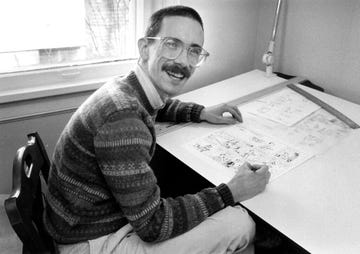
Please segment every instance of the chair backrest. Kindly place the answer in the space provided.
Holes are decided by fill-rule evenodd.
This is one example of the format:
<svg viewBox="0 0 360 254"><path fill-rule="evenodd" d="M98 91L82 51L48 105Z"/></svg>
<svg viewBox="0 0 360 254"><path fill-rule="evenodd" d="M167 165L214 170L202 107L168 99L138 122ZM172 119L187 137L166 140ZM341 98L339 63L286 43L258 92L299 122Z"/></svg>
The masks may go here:
<svg viewBox="0 0 360 254"><path fill-rule="evenodd" d="M7 200L4 201L5 209L11 225L18 236L23 243L23 253L55 253L54 243L53 239L49 236L44 228L43 220L44 202L42 188L46 188L46 185L49 172L50 164L47 154L41 139L38 133L27 134L28 138L26 145L18 149L13 162L13 181L12 192Z"/></svg>

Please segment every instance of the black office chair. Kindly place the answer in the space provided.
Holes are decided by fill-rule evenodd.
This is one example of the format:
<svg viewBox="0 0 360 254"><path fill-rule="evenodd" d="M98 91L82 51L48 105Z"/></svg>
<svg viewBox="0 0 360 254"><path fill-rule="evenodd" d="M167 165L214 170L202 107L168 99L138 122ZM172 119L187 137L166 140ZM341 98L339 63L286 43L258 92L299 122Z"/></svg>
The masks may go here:
<svg viewBox="0 0 360 254"><path fill-rule="evenodd" d="M27 135L28 139L26 145L18 149L13 162L13 181L12 192L7 200L4 201L5 209L11 225L23 244L23 253L57 253L53 240L44 229L44 225L42 220L44 208L44 202L42 190L46 187L50 164L47 154L39 134L35 132Z"/></svg>

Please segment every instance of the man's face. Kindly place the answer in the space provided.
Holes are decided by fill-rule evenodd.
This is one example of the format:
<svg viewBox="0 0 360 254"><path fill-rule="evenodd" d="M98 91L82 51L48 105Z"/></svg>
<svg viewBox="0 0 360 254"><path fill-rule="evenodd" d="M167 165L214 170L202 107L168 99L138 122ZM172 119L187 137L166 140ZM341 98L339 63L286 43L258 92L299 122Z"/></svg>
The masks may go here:
<svg viewBox="0 0 360 254"><path fill-rule="evenodd" d="M154 40L149 46L149 57L145 64L145 69L161 96L172 96L178 94L184 86L187 81L194 72L195 68L189 65L186 47L176 59L168 59L163 56L161 52L161 40ZM200 23L193 19L188 17L176 16L170 16L163 19L161 29L156 36L159 37L171 37L176 38L190 45L197 45L202 46L204 42L204 33Z"/></svg>

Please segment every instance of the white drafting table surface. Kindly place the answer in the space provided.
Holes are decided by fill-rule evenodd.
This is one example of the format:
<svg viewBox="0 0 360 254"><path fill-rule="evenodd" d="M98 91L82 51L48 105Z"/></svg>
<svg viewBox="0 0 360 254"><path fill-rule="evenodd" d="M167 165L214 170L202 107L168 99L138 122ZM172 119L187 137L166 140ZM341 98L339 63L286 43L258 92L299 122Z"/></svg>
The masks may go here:
<svg viewBox="0 0 360 254"><path fill-rule="evenodd" d="M360 133L359 129L323 154L319 155L281 176L269 184L264 192L253 198L241 203L246 207L301 246L312 253L360 253ZM257 70L249 72L214 84L188 93L178 96L181 101L190 101L209 106L234 100L238 98L280 83L285 80L277 77L266 78L264 72ZM187 125L181 128L175 129L159 136L157 142L165 149L215 185L228 182L231 177L212 165L208 165L183 148L183 145L200 136L223 127L219 125L212 125L205 123ZM306 87L301 87L345 114L358 124L360 123L360 105L355 104L338 98Z"/></svg>

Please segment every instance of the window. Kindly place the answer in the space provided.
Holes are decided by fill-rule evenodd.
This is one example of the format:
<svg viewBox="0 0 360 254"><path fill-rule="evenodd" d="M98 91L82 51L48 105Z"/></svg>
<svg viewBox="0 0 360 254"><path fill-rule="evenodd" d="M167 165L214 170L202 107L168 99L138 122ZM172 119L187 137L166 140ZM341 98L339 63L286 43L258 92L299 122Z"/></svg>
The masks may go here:
<svg viewBox="0 0 360 254"><path fill-rule="evenodd" d="M8 102L17 99L26 99L39 96L46 89L48 96L50 90L67 93L76 85L76 91L89 85L93 87L112 76L126 73L136 63L137 53L137 39L142 35L144 28L144 5L149 1L141 0L4 0L0 0L0 103Z"/></svg>

